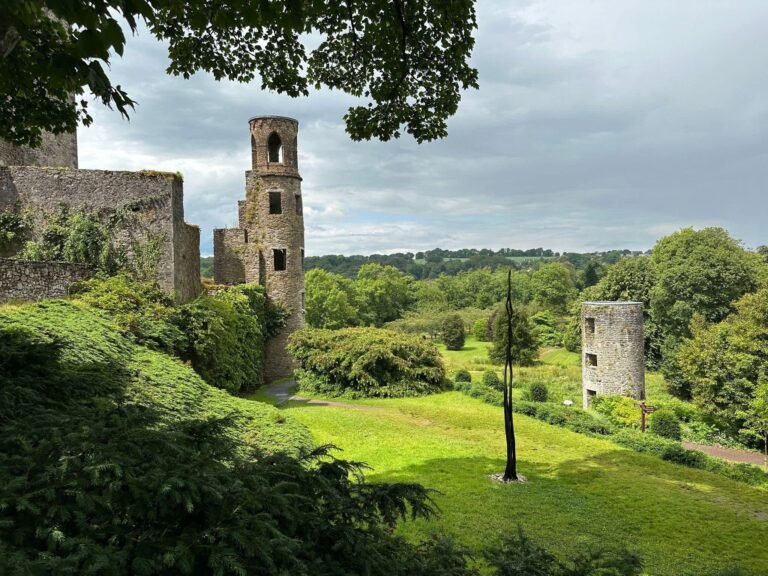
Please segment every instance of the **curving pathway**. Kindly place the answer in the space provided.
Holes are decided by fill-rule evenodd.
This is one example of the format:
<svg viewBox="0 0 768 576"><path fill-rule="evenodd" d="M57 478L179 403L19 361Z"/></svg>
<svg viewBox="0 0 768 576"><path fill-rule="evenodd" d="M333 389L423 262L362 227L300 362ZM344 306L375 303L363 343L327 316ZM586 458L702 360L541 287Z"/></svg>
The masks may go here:
<svg viewBox="0 0 768 576"><path fill-rule="evenodd" d="M354 410L369 411L381 411L382 409L377 407L339 402L328 400L321 400L302 397L294 394L297 387L297 382L291 378L283 381L267 385L265 392L274 402L275 406L281 406L289 402L293 402L319 406L341 407Z"/></svg>

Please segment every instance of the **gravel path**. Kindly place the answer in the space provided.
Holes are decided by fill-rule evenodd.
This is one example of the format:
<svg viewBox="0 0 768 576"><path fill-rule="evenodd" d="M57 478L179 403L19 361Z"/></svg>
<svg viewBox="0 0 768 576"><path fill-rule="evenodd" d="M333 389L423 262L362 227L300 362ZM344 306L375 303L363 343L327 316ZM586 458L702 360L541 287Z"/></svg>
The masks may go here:
<svg viewBox="0 0 768 576"><path fill-rule="evenodd" d="M268 385L265 389L265 393L272 398L277 406L281 406L288 402L295 402L319 406L339 407L356 410L369 411L379 411L383 409L377 407L345 403L327 400L319 400L302 397L294 394L297 384L295 380L290 379L277 383Z"/></svg>
<svg viewBox="0 0 768 576"><path fill-rule="evenodd" d="M763 455L759 453L750 451L726 448L718 446L698 444L689 442L683 442L683 446L686 448L700 451L712 456L735 462L747 463L761 466L764 465L765 460Z"/></svg>

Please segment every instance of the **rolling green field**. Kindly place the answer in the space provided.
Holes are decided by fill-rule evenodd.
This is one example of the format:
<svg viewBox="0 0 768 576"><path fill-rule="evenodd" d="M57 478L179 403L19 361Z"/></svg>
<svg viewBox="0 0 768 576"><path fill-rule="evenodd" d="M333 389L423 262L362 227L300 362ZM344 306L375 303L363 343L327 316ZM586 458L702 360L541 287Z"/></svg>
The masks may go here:
<svg viewBox="0 0 768 576"><path fill-rule="evenodd" d="M434 497L442 512L438 520L405 524L401 529L406 536L417 537L441 528L471 547L480 548L521 524L532 537L559 555L567 555L586 545L597 543L622 543L643 554L648 575L703 575L718 567L738 564L756 574L768 574L768 493L713 474L672 464L624 449L608 441L590 438L516 414L520 472L529 479L526 484L500 485L488 477L503 469L504 444L501 410L455 391L421 398L345 401L343 406L325 406L294 402L283 410L309 427L316 442L340 447L339 457L368 463L370 480L417 482L439 491ZM560 350L544 352L541 366L516 371L520 379L560 374L563 394L571 392L571 379L579 377L578 360ZM484 367L484 343L469 342L465 350L445 354L449 372L465 365L479 375Z"/></svg>

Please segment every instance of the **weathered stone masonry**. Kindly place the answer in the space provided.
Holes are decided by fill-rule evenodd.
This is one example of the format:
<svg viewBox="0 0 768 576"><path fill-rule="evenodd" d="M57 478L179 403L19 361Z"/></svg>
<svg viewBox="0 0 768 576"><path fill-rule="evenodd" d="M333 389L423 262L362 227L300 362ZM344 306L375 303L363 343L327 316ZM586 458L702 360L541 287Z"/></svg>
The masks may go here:
<svg viewBox="0 0 768 576"><path fill-rule="evenodd" d="M583 407L588 408L594 395L624 395L640 400L645 399L644 360L643 305L639 302L583 302L581 315L582 341Z"/></svg>
<svg viewBox="0 0 768 576"><path fill-rule="evenodd" d="M0 304L17 300L38 300L46 298L57 298L67 296L69 292L69 288L73 283L89 278L92 272L87 266L63 262L36 262L7 259L0 258Z"/></svg>
<svg viewBox="0 0 768 576"><path fill-rule="evenodd" d="M157 279L162 288L182 302L188 301L198 295L200 290L199 267L199 228L184 223L183 190L181 180L174 174L150 172L130 172L27 166L0 167L0 211L17 211L25 213L32 221L33 234L44 226L46 217L59 212L64 205L74 211L91 211L105 217L118 212L124 213L123 221L116 233L118 242L130 251L131 246L153 237L161 239L161 250Z"/></svg>
<svg viewBox="0 0 768 576"><path fill-rule="evenodd" d="M214 275L216 283L233 284L244 282L265 284L270 299L287 307L291 312L285 328L275 337L268 341L265 362L265 379L270 380L290 375L294 366L286 347L288 338L292 332L303 327L304 288L303 269L304 243L303 202L298 164L297 147L298 122L294 119L274 116L254 117L249 121L252 157L252 170L246 172L246 199L238 203L239 227L231 229L214 230Z"/></svg>

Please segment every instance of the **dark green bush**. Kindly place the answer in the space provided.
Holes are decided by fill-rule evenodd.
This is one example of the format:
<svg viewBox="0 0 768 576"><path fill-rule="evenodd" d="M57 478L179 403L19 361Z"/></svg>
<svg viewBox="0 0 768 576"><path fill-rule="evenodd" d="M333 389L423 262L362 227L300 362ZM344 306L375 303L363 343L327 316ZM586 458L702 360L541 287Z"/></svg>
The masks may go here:
<svg viewBox="0 0 768 576"><path fill-rule="evenodd" d="M100 276L75 285L72 290L76 297L90 306L107 312L126 335L138 343L151 348L175 354L187 347L187 338L174 321L176 313L173 301L154 281L137 281L124 274L108 277Z"/></svg>
<svg viewBox="0 0 768 576"><path fill-rule="evenodd" d="M448 350L460 350L464 347L465 339L465 329L463 319L457 314L448 314L443 320L441 324L441 338L443 342Z"/></svg>
<svg viewBox="0 0 768 576"><path fill-rule="evenodd" d="M213 296L203 296L180 308L175 322L186 336L187 346L179 353L183 359L190 361L195 370L210 384L235 394L245 390L253 390L263 382L263 356L268 324L267 301L263 287L256 285L242 285L229 288Z"/></svg>
<svg viewBox="0 0 768 576"><path fill-rule="evenodd" d="M472 382L472 377L470 372L464 369L459 369L456 373L454 377L454 381L458 383L459 382Z"/></svg>
<svg viewBox="0 0 768 576"><path fill-rule="evenodd" d="M503 383L494 370L487 370L483 372L482 382L483 384L494 390L503 391Z"/></svg>
<svg viewBox="0 0 768 576"><path fill-rule="evenodd" d="M349 328L339 330L305 329L294 333L289 340L289 350L301 368L295 372L301 390L334 396L343 395L365 397L397 397L421 395L437 392L444 389L445 372L440 354L434 345L418 337L383 329L367 328Z"/></svg>
<svg viewBox="0 0 768 576"><path fill-rule="evenodd" d="M670 439L679 441L682 435L680 422L674 412L662 409L652 413L649 430L653 433L659 436Z"/></svg>
<svg viewBox="0 0 768 576"><path fill-rule="evenodd" d="M529 388L530 399L535 402L547 402L549 397L549 393L548 388L543 382L532 382Z"/></svg>
<svg viewBox="0 0 768 576"><path fill-rule="evenodd" d="M525 366L534 365L538 352L538 344L533 334L529 319L521 309L518 307L513 309L512 359L514 363ZM503 363L505 359L507 336L507 312L502 308L495 314L493 322L493 346L489 348L489 358L496 363Z"/></svg>

